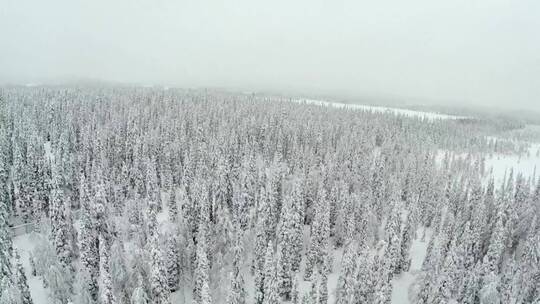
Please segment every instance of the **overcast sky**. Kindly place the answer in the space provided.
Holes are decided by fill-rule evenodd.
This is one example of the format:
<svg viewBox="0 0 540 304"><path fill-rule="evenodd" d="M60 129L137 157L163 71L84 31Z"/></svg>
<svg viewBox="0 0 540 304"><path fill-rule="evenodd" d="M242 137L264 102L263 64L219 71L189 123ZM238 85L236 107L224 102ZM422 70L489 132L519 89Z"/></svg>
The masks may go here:
<svg viewBox="0 0 540 304"><path fill-rule="evenodd" d="M191 86L213 86L248 89L265 89L333 94L344 96L368 96L414 98L435 102L452 101L475 105L540 109L540 0L382 0L376 1L348 0L319 1L313 0L231 0L227 1L181 0L0 0L0 81L21 83L70 78L90 78L116 81Z"/></svg>

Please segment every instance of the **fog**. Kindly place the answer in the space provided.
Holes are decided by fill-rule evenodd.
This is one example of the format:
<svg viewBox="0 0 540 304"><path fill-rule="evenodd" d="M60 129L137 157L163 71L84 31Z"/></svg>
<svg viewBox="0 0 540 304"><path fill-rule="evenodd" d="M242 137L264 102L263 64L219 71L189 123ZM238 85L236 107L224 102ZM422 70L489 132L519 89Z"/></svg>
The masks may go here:
<svg viewBox="0 0 540 304"><path fill-rule="evenodd" d="M540 109L540 0L398 0L366 1L351 0L321 1L308 0L286 1L256 1L108 0L79 1L75 0L0 0L0 83L44 82L80 78L146 84L162 84L189 87L220 87L244 90L264 90L370 98L392 98L406 100L421 100L427 103L459 104L509 108Z"/></svg>

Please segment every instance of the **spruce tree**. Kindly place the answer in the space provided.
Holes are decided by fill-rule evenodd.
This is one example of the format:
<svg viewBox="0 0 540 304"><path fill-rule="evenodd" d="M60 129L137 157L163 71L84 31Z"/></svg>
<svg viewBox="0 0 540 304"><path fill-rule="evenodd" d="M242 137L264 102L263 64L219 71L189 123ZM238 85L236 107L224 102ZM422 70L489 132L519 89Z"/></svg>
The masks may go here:
<svg viewBox="0 0 540 304"><path fill-rule="evenodd" d="M306 270L305 268L304 279L309 280L315 266L322 268L325 261L325 247L329 237L330 229L330 214L329 205L326 196L326 192L323 187L321 187L319 193L318 201L312 226L312 233L310 239L310 246L307 255Z"/></svg>
<svg viewBox="0 0 540 304"><path fill-rule="evenodd" d="M354 275L354 299L359 303L371 303L373 300L374 291L374 287L376 283L377 273L376 266L373 260L373 257L368 247L363 247L360 251L359 255L355 262L356 271Z"/></svg>
<svg viewBox="0 0 540 304"><path fill-rule="evenodd" d="M152 265L151 272L150 282L151 288L151 302L154 304L165 304L170 303L170 290L168 284L167 275L167 271L165 265L165 260L162 253L158 240L158 236L156 234L148 245L150 245L151 267Z"/></svg>
<svg viewBox="0 0 540 304"><path fill-rule="evenodd" d="M79 272L86 271L88 275L86 287L94 303L97 303L99 294L98 292L99 262L99 244L97 226L96 212L91 203L89 190L84 175L80 175L80 193L79 197L81 201L81 208L80 231L79 237L80 257L81 266L86 270L79 270Z"/></svg>
<svg viewBox="0 0 540 304"><path fill-rule="evenodd" d="M99 238L100 256L99 254L100 266L99 286L100 296L100 304L115 304L117 303L115 295L114 295L109 263L110 259L110 250L104 237L100 234Z"/></svg>
<svg viewBox="0 0 540 304"><path fill-rule="evenodd" d="M56 250L56 253L61 263L66 267L71 268L74 255L73 235L70 233L75 230L73 229L72 222L69 202L64 197L63 191L62 191L57 184L53 189L51 195L51 222L52 230L51 237Z"/></svg>
<svg viewBox="0 0 540 304"><path fill-rule="evenodd" d="M301 301L300 295L299 284L299 280L297 272L295 272L291 274L292 280L291 301L291 304L300 304L300 299Z"/></svg>
<svg viewBox="0 0 540 304"><path fill-rule="evenodd" d="M198 227L197 242L195 275L194 276L195 282L193 295L195 303L200 304L211 304L212 302L209 284L209 269L207 237L207 227L209 223L208 216L208 209L205 201L201 202L200 221Z"/></svg>
<svg viewBox="0 0 540 304"><path fill-rule="evenodd" d="M168 213L169 221L175 225L178 221L178 206L176 198L176 192L174 188L169 192L168 209Z"/></svg>
<svg viewBox="0 0 540 304"><path fill-rule="evenodd" d="M241 265L242 251L240 233L240 228L237 228L237 234L236 239L233 250L234 255L233 260L232 270L230 274L231 285L227 297L227 304L246 304L246 292L244 286L245 284L242 272L241 271Z"/></svg>
<svg viewBox="0 0 540 304"><path fill-rule="evenodd" d="M275 304L279 303L279 295L277 278L276 273L276 269L274 257L273 244L269 241L265 258L264 274L265 272L264 281L264 295L263 304Z"/></svg>
<svg viewBox="0 0 540 304"><path fill-rule="evenodd" d="M149 304L150 302L148 296L145 291L143 287L139 286L134 289L130 299L130 304Z"/></svg>
<svg viewBox="0 0 540 304"><path fill-rule="evenodd" d="M129 294L126 293L127 289L128 279L128 270L126 266L126 259L124 249L124 245L121 238L119 238L114 240L111 247L110 262L110 271L113 285L113 289L116 295L119 302L123 302L129 298Z"/></svg>
<svg viewBox="0 0 540 304"><path fill-rule="evenodd" d="M349 304L353 303L354 297L355 288L357 284L356 279L356 250L352 244L348 244L345 250L342 262L341 268L341 272L338 280L336 292L336 304Z"/></svg>
<svg viewBox="0 0 540 304"><path fill-rule="evenodd" d="M168 234L166 242L166 249L165 264L167 276L167 284L170 291L173 292L177 290L180 278L181 269L180 268L180 249L179 238L177 234L176 228L173 232Z"/></svg>
<svg viewBox="0 0 540 304"><path fill-rule="evenodd" d="M293 284L291 274L290 258L286 251L287 247L283 246L280 244L277 248L277 277L278 293L283 300L289 301L291 297L292 285Z"/></svg>
<svg viewBox="0 0 540 304"><path fill-rule="evenodd" d="M1 281L4 277L7 281L11 276L12 272L11 262L12 254L12 245L11 232L8 223L8 218L9 214L7 209L8 205L4 202L0 202L0 279Z"/></svg>

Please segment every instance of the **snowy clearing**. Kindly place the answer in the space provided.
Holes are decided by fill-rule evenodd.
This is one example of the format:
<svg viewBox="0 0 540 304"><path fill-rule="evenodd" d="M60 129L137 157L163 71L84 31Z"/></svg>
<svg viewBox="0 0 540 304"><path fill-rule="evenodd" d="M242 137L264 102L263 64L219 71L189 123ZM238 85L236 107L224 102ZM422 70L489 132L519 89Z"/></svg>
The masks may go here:
<svg viewBox="0 0 540 304"><path fill-rule="evenodd" d="M354 104L348 104L321 100L309 99L292 99L293 102L312 104L323 106L329 106L339 108L356 109L365 111L369 112L380 113L387 113L396 115L400 115L410 117L414 117L431 120L448 119L466 119L467 117L428 112L397 108L388 107L382 106L377 106Z"/></svg>

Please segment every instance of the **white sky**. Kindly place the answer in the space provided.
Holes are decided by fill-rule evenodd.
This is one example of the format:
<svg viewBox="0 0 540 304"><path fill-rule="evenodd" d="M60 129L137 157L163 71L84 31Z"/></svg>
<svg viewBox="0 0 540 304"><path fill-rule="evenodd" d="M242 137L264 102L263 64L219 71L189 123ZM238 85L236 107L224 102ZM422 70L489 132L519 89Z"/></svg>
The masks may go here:
<svg viewBox="0 0 540 304"><path fill-rule="evenodd" d="M231 0L227 1L181 0L0 0L0 82L28 82L75 77L142 83L164 83L183 86L215 86L250 89L290 90L356 96L397 96L439 101L452 100L475 105L540 109L540 0L382 0L376 1L348 0L319 1L315 0Z"/></svg>

